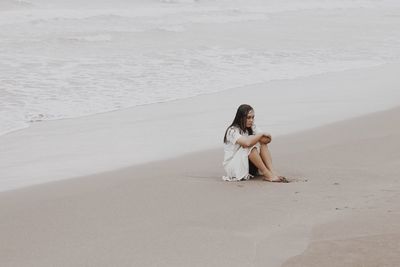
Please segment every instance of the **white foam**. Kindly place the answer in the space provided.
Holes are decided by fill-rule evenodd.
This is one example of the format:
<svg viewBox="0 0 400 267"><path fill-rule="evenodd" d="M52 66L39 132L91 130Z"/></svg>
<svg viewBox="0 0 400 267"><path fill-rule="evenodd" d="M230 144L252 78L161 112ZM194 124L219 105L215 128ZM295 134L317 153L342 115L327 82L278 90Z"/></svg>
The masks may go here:
<svg viewBox="0 0 400 267"><path fill-rule="evenodd" d="M2 11L0 18L0 134L23 128L36 121L77 117L129 107L211 93L249 84L279 79L287 79L321 73L373 66L398 60L400 56L400 33L394 26L399 20L395 15L399 4L395 1L372 1L368 0L346 1L289 0L281 1L224 1L116 1L65 1L33 0L28 9ZM325 16L335 23L329 24L334 34L348 22L367 31L365 36L354 36L355 30L345 35L346 40L327 35L321 42L310 33L323 34L327 28L323 25L308 23L307 18ZM301 29L287 18L298 16L306 22L307 28ZM283 28L262 30L272 23L277 26L287 25ZM374 19L378 22L385 18L389 23L374 24ZM248 31L255 32L260 31L260 36L248 35ZM282 38L279 45L269 45L278 39ZM304 38L300 31L309 32ZM313 16L299 11L312 12ZM16 1L7 1L14 5ZM367 28L371 23L374 27Z"/></svg>
<svg viewBox="0 0 400 267"><path fill-rule="evenodd" d="M3 0L1 1L0 2L0 12L4 11L17 10L25 9L33 7L32 3L28 2L29 1L17 0Z"/></svg>
<svg viewBox="0 0 400 267"><path fill-rule="evenodd" d="M94 34L96 35L78 36L74 36L66 38L67 39L75 41L93 42L97 42L110 41L112 40L112 36L108 34Z"/></svg>

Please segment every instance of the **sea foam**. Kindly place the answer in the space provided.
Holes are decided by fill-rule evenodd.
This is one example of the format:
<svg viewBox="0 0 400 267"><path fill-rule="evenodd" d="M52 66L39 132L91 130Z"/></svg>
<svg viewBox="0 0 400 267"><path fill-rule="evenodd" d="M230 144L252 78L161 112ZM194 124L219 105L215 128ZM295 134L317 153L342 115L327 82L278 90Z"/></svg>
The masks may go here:
<svg viewBox="0 0 400 267"><path fill-rule="evenodd" d="M82 8L81 1L63 1L33 0L29 3L7 0L1 9L0 30L0 134L26 127L38 121L79 117L133 106L166 101L212 93L240 86L279 79L286 79L328 72L367 67L398 60L400 53L400 32L393 26L400 21L396 15L400 5L394 1L371 1L367 0L349 1L223 1L115 1L112 8L110 1L85 1ZM342 20L354 26L354 30L342 27ZM302 29L297 21L305 22ZM368 29L368 22L375 25ZM322 37L328 31L333 33Z"/></svg>

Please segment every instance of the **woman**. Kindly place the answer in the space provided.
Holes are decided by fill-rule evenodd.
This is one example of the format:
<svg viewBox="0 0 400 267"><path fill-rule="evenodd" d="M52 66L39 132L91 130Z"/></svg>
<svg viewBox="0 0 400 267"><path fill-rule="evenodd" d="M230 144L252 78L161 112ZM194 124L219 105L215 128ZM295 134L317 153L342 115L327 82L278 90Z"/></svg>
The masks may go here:
<svg viewBox="0 0 400 267"><path fill-rule="evenodd" d="M235 118L232 123L226 130L224 138L224 152L225 152L223 165L227 174L228 175L222 178L226 181L234 181L247 180L258 174L263 176L266 181L275 182L287 182L286 177L278 176L273 168L271 156L267 144L271 142L271 136L269 133L263 132L255 126L254 122L255 114L253 108L249 105L244 104L238 107Z"/></svg>

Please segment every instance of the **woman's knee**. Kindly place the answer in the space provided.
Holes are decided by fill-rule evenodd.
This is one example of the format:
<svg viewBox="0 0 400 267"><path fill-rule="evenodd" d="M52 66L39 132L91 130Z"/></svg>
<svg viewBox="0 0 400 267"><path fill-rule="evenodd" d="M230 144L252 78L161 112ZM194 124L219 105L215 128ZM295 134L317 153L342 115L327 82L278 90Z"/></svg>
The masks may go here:
<svg viewBox="0 0 400 267"><path fill-rule="evenodd" d="M260 143L260 147L263 148L269 149L268 148L268 144L266 143Z"/></svg>
<svg viewBox="0 0 400 267"><path fill-rule="evenodd" d="M248 149L250 149L248 153L249 157L251 155L260 154L260 151L256 148L258 147L254 146L250 148Z"/></svg>

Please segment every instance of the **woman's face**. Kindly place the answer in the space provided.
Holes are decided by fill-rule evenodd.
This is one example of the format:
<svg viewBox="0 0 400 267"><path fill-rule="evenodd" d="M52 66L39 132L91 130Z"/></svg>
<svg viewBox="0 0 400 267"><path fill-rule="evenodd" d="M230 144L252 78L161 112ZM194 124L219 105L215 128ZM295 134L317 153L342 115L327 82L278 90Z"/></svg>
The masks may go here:
<svg viewBox="0 0 400 267"><path fill-rule="evenodd" d="M255 114L253 110L250 110L247 115L246 122L246 128L250 128L252 127L254 122Z"/></svg>

